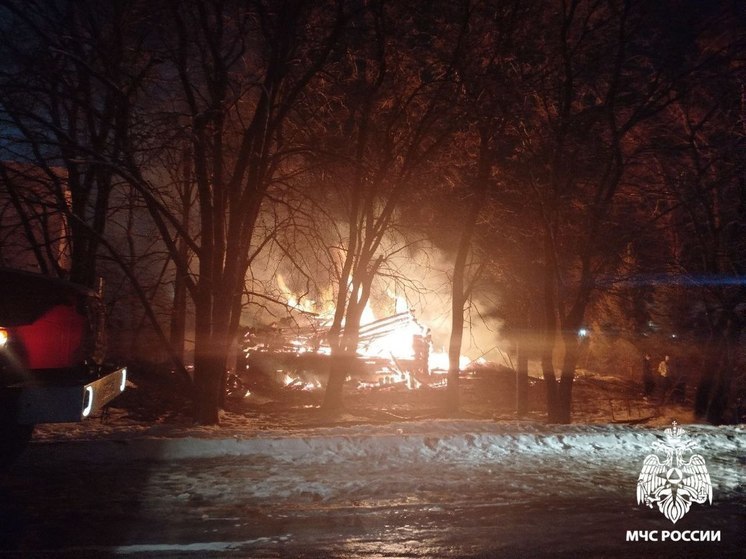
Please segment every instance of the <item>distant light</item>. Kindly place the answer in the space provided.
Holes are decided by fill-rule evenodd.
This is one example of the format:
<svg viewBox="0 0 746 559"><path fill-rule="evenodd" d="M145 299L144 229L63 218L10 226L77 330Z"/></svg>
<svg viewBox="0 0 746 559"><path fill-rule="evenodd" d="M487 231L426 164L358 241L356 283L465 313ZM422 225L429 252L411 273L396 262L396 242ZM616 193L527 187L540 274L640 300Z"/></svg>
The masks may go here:
<svg viewBox="0 0 746 559"><path fill-rule="evenodd" d="M673 339L677 338L677 334L673 334L672 333L671 338L675 338Z"/></svg>
<svg viewBox="0 0 746 559"><path fill-rule="evenodd" d="M583 337L587 337L588 335L588 330L585 328L581 328L578 332L578 336L582 338Z"/></svg>
<svg viewBox="0 0 746 559"><path fill-rule="evenodd" d="M0 328L0 348L4 347L7 343L9 339L9 334L6 328Z"/></svg>

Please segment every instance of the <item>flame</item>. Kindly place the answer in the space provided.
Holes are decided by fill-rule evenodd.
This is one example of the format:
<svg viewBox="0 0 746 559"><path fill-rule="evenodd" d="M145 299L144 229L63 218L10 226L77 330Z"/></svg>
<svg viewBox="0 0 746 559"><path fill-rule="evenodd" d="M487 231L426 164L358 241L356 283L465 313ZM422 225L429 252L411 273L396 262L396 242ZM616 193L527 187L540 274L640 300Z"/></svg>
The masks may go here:
<svg viewBox="0 0 746 559"><path fill-rule="evenodd" d="M420 336L424 335L424 329L412 319L396 329L391 331L383 336L374 339L367 345L361 348L361 354L370 357L392 357L400 359L410 359L414 357L413 340L415 336Z"/></svg>
<svg viewBox="0 0 746 559"><path fill-rule="evenodd" d="M371 358L380 359L389 364L377 372L377 382L360 381L359 386L379 386L383 384L403 384L410 388L416 388L421 384L408 369L416 358L414 343L418 337L422 337L430 347L428 353L428 370L435 373L443 373L449 369L449 361L447 351L434 351L429 336L429 330L417 322L405 297L388 292L396 312L392 316L378 320L369 302L365 306L360 322L361 331L358 355L362 358ZM328 304L320 305L310 298L296 294L289 287L284 277L279 272L276 276L277 285L289 308L312 314L320 319L317 325L321 332L328 324L324 321L333 316L333 305L331 296ZM329 355L331 351L327 342L318 343L318 337L309 337L307 333L292 340L286 340L284 350L298 354L312 352ZM286 388L297 390L312 390L322 387L319 381L308 382L285 372L282 382ZM460 356L459 366L462 370L468 367L471 361L467 356ZM442 375L441 381L432 380L431 385L442 384ZM333 293L330 287L329 294Z"/></svg>
<svg viewBox="0 0 746 559"><path fill-rule="evenodd" d="M369 324L375 322L377 319L371 307L369 302L367 302L365 307L361 316L360 324L363 325Z"/></svg>
<svg viewBox="0 0 746 559"><path fill-rule="evenodd" d="M409 311L410 309L409 305L405 298L401 296L394 296L395 304L395 310L396 314Z"/></svg>
<svg viewBox="0 0 746 559"><path fill-rule="evenodd" d="M449 357L447 352L431 352L429 356L429 367L431 371L448 371L449 367ZM462 355L459 359L459 368L463 370L472 362L468 357Z"/></svg>
<svg viewBox="0 0 746 559"><path fill-rule="evenodd" d="M285 299L288 307L307 313L315 313L317 305L315 301L309 298L296 295L288 286L282 274L277 272L276 281L282 295Z"/></svg>
<svg viewBox="0 0 746 559"><path fill-rule="evenodd" d="M321 384L318 380L307 382L302 379L298 377L293 377L289 374L285 373L283 377L283 385L287 388L294 388L306 391L314 390L320 388Z"/></svg>

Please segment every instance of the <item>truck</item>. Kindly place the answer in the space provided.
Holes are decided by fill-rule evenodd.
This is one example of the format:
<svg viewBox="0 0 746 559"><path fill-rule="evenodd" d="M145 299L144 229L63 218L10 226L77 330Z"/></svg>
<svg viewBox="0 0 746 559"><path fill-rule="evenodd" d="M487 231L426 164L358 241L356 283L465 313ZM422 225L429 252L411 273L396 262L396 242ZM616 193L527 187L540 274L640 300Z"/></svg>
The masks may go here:
<svg viewBox="0 0 746 559"><path fill-rule="evenodd" d="M0 268L0 466L7 466L21 453L31 438L35 424L77 422L91 417L125 390L127 381L127 367L107 363L104 304L100 292L60 279L14 269Z"/></svg>

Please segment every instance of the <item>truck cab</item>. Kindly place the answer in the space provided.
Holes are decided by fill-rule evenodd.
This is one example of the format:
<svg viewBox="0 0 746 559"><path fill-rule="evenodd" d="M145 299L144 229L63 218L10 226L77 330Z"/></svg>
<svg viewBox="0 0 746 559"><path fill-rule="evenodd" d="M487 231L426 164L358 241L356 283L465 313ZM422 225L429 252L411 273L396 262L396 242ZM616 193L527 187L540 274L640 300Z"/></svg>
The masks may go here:
<svg viewBox="0 0 746 559"><path fill-rule="evenodd" d="M28 272L0 268L0 465L10 462L29 440L35 424L82 421L99 410L122 392L126 384L126 368L107 364L105 360L105 334L104 311L100 293L66 281Z"/></svg>

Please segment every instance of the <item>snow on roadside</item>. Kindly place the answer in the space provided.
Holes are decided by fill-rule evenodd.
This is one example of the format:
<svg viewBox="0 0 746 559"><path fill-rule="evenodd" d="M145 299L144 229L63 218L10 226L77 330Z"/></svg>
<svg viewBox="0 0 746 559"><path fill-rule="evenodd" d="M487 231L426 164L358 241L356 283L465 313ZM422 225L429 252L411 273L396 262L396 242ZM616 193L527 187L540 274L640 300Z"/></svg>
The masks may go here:
<svg viewBox="0 0 746 559"><path fill-rule="evenodd" d="M32 446L46 444L64 444L72 452L75 447L83 449L96 445L95 457L82 450L86 459L107 460L113 457L137 459L192 459L219 456L265 456L277 461L331 463L349 460L388 461L398 459L410 462L419 460L464 463L501 460L506 457L527 454L538 457L546 455L587 456L602 454L608 457L649 454L652 442L663 437L663 428L604 424L555 426L520 422L499 422L484 420L429 420L373 425L362 425L255 432L238 430L227 427L183 427L179 429L154 427L138 431L113 431L105 437L91 438L64 438L37 436ZM684 425L685 433L700 443L700 447L710 452L746 453L746 425L728 426Z"/></svg>
<svg viewBox="0 0 746 559"><path fill-rule="evenodd" d="M32 443L16 466L50 460L123 467L138 461L152 461L155 470L184 488L176 495L161 496L173 500L199 498L213 503L226 499L237 502L310 504L360 501L364 506L377 506L380 502L435 503L477 493L489 502L527 502L545 495L570 496L598 491L617 493L626 499L634 490L644 457L653 452L652 443L664 439L664 426L649 427L608 424L553 426L534 423L479 420L432 420L383 424L266 431L160 425L144 431L109 433L105 438L41 438ZM685 433L699 444L697 452L705 457L717 496L743 499L746 457L746 425L722 427L684 424ZM211 480L202 478L200 460L211 460Z"/></svg>
<svg viewBox="0 0 746 559"><path fill-rule="evenodd" d="M670 416L657 418L654 425L634 425L599 423L558 426L529 421L437 419L370 424L361 424L361 417L337 417L338 426L303 428L281 426L270 429L245 415L223 412L220 426L197 426L184 419L162 417L152 422L132 421L125 410L111 408L108 413L79 423L39 425L26 455L32 460L34 454L52 449L55 454L66 459L97 463L138 460L163 461L239 457L247 458L256 463L271 463L282 469L285 465L336 468L351 464L368 468L401 469L443 467L465 469L498 467L516 471L525 466L536 471L544 462L553 464L555 469L574 470L582 463L599 468L621 463L624 468L638 468L645 456L651 453L653 441L661 440L671 421ZM746 425L719 427L691 424L682 426L705 458L723 456L724 472L717 482L732 488L744 484L743 466L746 462ZM684 409L667 411L678 413L682 424L691 422Z"/></svg>

